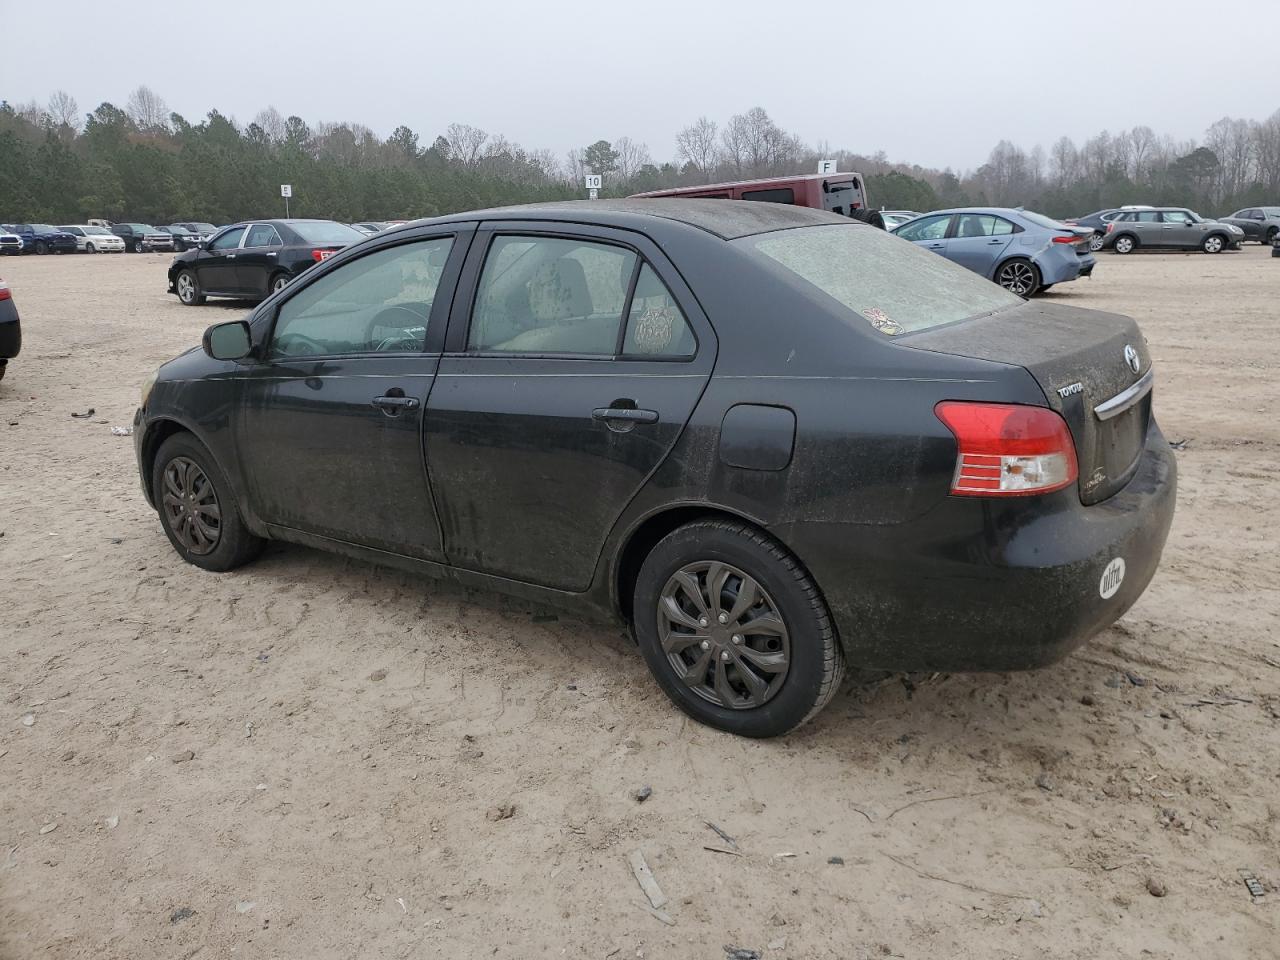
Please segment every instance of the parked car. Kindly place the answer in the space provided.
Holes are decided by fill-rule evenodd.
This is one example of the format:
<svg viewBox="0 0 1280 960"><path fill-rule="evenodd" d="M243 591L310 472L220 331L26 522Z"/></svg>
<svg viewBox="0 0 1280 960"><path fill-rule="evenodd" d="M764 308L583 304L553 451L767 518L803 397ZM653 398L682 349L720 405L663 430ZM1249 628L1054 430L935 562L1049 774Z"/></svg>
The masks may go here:
<svg viewBox="0 0 1280 960"><path fill-rule="evenodd" d="M48 224L11 224L8 228L21 239L23 253L47 254L75 252L77 248L76 237Z"/></svg>
<svg viewBox="0 0 1280 960"><path fill-rule="evenodd" d="M104 227L89 225L66 225L57 228L76 237L77 251L84 253L96 253L103 252L122 253L125 249L125 241Z"/></svg>
<svg viewBox="0 0 1280 960"><path fill-rule="evenodd" d="M1174 511L1177 466L1151 412L1152 363L1144 337L1132 319L1048 303L1031 304L955 265L842 215L782 205L655 199L566 203L457 214L372 237L306 272L247 316L208 328L202 346L163 365L144 385L133 436L143 489L178 555L196 566L222 572L252 560L268 539L288 540L626 622L666 695L698 721L750 737L782 734L816 713L836 690L844 664L891 669L990 670L1029 668L1058 659L1124 614L1154 574Z"/></svg>
<svg viewBox="0 0 1280 960"><path fill-rule="evenodd" d="M891 230L895 227L922 215L918 212L903 210L881 210L880 213L884 221L885 229Z"/></svg>
<svg viewBox="0 0 1280 960"><path fill-rule="evenodd" d="M1267 245L1273 245L1280 233L1280 207L1256 207L1239 210L1228 217L1219 218L1221 222L1239 227L1244 231L1244 239L1257 241Z"/></svg>
<svg viewBox="0 0 1280 960"><path fill-rule="evenodd" d="M219 228L212 223L204 222L178 222L170 225L176 227L181 227L192 233L199 237L206 239L212 236Z"/></svg>
<svg viewBox="0 0 1280 960"><path fill-rule="evenodd" d="M1207 253L1217 253L1228 248L1238 249L1245 232L1238 226L1205 219L1187 208L1162 207L1124 211L1108 224L1103 249L1111 249L1120 254L1128 254L1139 247L1200 249Z"/></svg>
<svg viewBox="0 0 1280 960"><path fill-rule="evenodd" d="M866 210L867 202L863 179L859 173L847 173L793 176L675 188L636 194L633 198L653 198L668 197L730 199L796 205L831 211L852 218L856 210Z"/></svg>
<svg viewBox="0 0 1280 960"><path fill-rule="evenodd" d="M249 222L228 226L217 233L208 241L175 257L169 268L169 289L185 305L203 304L208 296L261 300L280 289L301 272L347 246L364 239L364 235L347 225L327 220L288 219Z"/></svg>
<svg viewBox="0 0 1280 960"><path fill-rule="evenodd" d="M0 278L0 381L5 377L9 360L18 357L21 347L21 330L18 312L12 297L12 291L4 281Z"/></svg>
<svg viewBox="0 0 1280 960"><path fill-rule="evenodd" d="M0 255L20 255L23 251L23 245L22 238L17 234L12 232L8 225L0 224Z"/></svg>
<svg viewBox="0 0 1280 960"><path fill-rule="evenodd" d="M365 221L350 224L350 226L365 235L372 235L390 228L392 224L386 221Z"/></svg>
<svg viewBox="0 0 1280 960"><path fill-rule="evenodd" d="M1088 227L1093 231L1089 240L1089 249L1095 253L1102 250L1108 224L1124 211L1120 208L1108 208L1082 217L1064 219L1064 223L1070 226Z"/></svg>
<svg viewBox="0 0 1280 960"><path fill-rule="evenodd" d="M1028 298L1055 285L1091 275L1096 261L1089 249L1090 228L1071 227L1034 212L1009 208L961 208L927 214L894 229L896 235L941 255L999 284L1017 295Z"/></svg>
<svg viewBox="0 0 1280 960"><path fill-rule="evenodd" d="M165 226L158 226L156 229L169 235L172 239L173 249L178 252L197 247L203 241L208 239L208 235L201 235L179 224L172 224Z"/></svg>
<svg viewBox="0 0 1280 960"><path fill-rule="evenodd" d="M137 253L174 249L173 237L149 224L135 223L115 223L109 229L124 240L126 247L130 252Z"/></svg>

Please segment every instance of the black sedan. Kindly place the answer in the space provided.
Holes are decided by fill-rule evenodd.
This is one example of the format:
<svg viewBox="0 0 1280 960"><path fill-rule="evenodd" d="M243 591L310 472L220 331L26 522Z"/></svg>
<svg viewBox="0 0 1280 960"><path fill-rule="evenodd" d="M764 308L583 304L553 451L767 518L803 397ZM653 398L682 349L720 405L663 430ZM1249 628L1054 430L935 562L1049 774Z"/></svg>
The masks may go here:
<svg viewBox="0 0 1280 960"><path fill-rule="evenodd" d="M1154 575L1175 510L1175 460L1152 415L1152 361L1137 325L1125 317L1024 300L932 253L845 217L801 207L706 200L640 199L508 208L416 222L348 248L265 301L249 318L211 326L198 349L165 364L144 387L134 435L143 489L177 554L204 569L227 571L254 558L268 539L287 540L626 621L661 688L695 719L744 736L777 736L815 714L833 695L845 664L891 669L1002 670L1054 662L1123 615Z"/></svg>
<svg viewBox="0 0 1280 960"><path fill-rule="evenodd" d="M22 343L20 320L17 309L12 297L12 291L4 281L0 278L0 381L6 374L8 361L18 356Z"/></svg>
<svg viewBox="0 0 1280 960"><path fill-rule="evenodd" d="M204 304L208 296L260 300L281 289L304 270L363 238L362 234L346 225L327 220L289 219L244 222L225 227L209 238L175 257L168 270L169 289L185 306Z"/></svg>

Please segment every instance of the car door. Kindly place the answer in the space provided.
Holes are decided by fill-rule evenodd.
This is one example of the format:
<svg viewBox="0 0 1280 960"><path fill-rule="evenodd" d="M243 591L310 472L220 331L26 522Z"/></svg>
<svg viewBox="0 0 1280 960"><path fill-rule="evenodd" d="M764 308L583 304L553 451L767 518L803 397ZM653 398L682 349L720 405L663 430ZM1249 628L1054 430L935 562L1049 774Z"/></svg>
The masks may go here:
<svg viewBox="0 0 1280 960"><path fill-rule="evenodd" d="M1004 218L988 214L962 213L956 215L956 221L951 238L946 241L945 257L989 279L1014 237L1014 225Z"/></svg>
<svg viewBox="0 0 1280 960"><path fill-rule="evenodd" d="M1240 227L1244 232L1245 239L1258 240L1262 238L1262 211L1258 209L1247 209L1236 212L1229 217L1223 218L1224 222Z"/></svg>
<svg viewBox="0 0 1280 960"><path fill-rule="evenodd" d="M195 264L199 288L206 293L238 294L240 290L235 261L247 228L242 225L229 228L215 236L197 256Z"/></svg>
<svg viewBox="0 0 1280 960"><path fill-rule="evenodd" d="M948 246L948 229L953 219L952 214L941 214L922 217L912 221L895 231L895 235L945 256Z"/></svg>
<svg viewBox="0 0 1280 960"><path fill-rule="evenodd" d="M1195 223L1187 211L1177 210L1167 210L1160 213L1161 220L1162 246L1183 247L1198 247L1201 241L1201 231L1199 225Z"/></svg>
<svg viewBox="0 0 1280 960"><path fill-rule="evenodd" d="M568 591L587 589L604 543L620 514L674 446L706 384L714 364L715 338L695 299L669 261L650 240L629 231L562 224L543 230L526 223L493 223L478 232L451 317L447 345L428 405L425 450L449 559L454 566Z"/></svg>
<svg viewBox="0 0 1280 960"><path fill-rule="evenodd" d="M472 230L468 224L450 224L447 232L398 238L300 283L276 308L260 343L260 359L244 376L235 438L255 511L266 522L279 528L425 560L443 561L440 532L423 458L423 416L438 364L450 299Z"/></svg>
<svg viewBox="0 0 1280 960"><path fill-rule="evenodd" d="M240 292L248 296L264 297L268 294L270 277L279 270L279 255L283 242L276 228L270 223L250 223L240 250L236 252L235 269L237 285Z"/></svg>

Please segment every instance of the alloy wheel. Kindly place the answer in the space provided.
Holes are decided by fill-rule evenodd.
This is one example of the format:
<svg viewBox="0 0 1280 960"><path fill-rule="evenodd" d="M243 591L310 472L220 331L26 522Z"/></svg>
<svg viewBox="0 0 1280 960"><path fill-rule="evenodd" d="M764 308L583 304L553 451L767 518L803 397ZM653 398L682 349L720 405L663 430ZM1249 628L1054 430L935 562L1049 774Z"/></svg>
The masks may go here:
<svg viewBox="0 0 1280 960"><path fill-rule="evenodd" d="M719 561L699 561L683 566L669 578L658 600L658 632L662 648L678 678L694 693L713 704L733 709L749 709L764 705L781 689L790 667L791 639L778 607L760 583L739 568Z"/></svg>
<svg viewBox="0 0 1280 960"><path fill-rule="evenodd" d="M289 284L289 278L285 276L279 276L273 283L271 289L273 294L274 293L279 291Z"/></svg>
<svg viewBox="0 0 1280 960"><path fill-rule="evenodd" d="M1223 242L1221 237L1215 236L1209 236L1204 242L1204 250L1208 253L1219 253L1223 247Z"/></svg>
<svg viewBox="0 0 1280 960"><path fill-rule="evenodd" d="M1128 237L1121 237L1115 241L1114 248L1117 253L1126 254L1132 251L1134 244L1133 240Z"/></svg>
<svg viewBox="0 0 1280 960"><path fill-rule="evenodd" d="M1005 265L1000 271L998 282L1009 291L1021 296L1028 296L1035 286L1035 269L1029 264L1018 260Z"/></svg>
<svg viewBox="0 0 1280 960"><path fill-rule="evenodd" d="M180 300L184 303L191 303L195 300L196 294L195 284L193 279L190 274L183 272L177 279L177 290Z"/></svg>
<svg viewBox="0 0 1280 960"><path fill-rule="evenodd" d="M192 459L180 456L172 459L165 467L163 473L163 507L173 533L186 549L196 555L209 555L218 545L221 534L221 511L213 484L200 466Z"/></svg>
<svg viewBox="0 0 1280 960"><path fill-rule="evenodd" d="M1088 245L1091 252L1099 252L1103 247L1105 239L1105 235L1100 233L1094 233L1090 239Z"/></svg>

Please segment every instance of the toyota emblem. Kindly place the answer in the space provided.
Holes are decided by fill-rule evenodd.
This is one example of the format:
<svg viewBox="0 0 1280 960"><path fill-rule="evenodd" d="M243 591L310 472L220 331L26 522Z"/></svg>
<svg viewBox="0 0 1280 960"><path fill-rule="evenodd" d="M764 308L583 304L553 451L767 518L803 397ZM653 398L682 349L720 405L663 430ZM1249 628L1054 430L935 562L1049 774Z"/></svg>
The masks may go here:
<svg viewBox="0 0 1280 960"><path fill-rule="evenodd" d="M1136 374L1140 372L1141 364L1141 360L1139 355L1135 348L1131 345L1127 344L1124 348L1123 354L1125 361L1132 371Z"/></svg>

